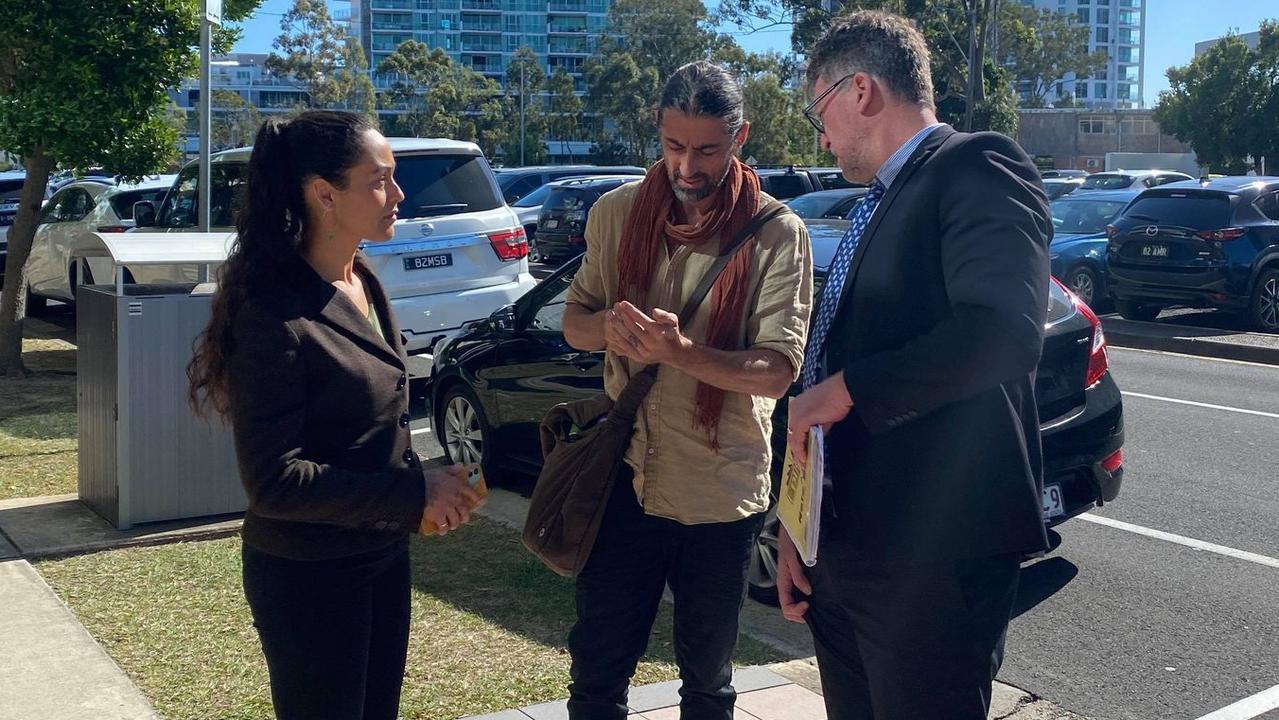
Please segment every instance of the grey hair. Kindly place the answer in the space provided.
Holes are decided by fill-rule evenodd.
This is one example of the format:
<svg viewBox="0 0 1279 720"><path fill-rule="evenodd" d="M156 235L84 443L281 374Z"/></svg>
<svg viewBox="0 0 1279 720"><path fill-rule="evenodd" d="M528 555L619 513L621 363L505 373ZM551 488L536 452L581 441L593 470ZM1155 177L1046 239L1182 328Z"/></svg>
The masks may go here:
<svg viewBox="0 0 1279 720"><path fill-rule="evenodd" d="M722 119L729 134L734 136L744 124L744 104L742 88L733 76L724 68L709 61L702 60L686 64L676 70L667 81L663 90L658 111L659 125L665 110L674 109L690 117L708 117Z"/></svg>
<svg viewBox="0 0 1279 720"><path fill-rule="evenodd" d="M924 38L911 21L898 15L873 11L859 11L837 20L825 31L810 54L807 70L807 88L811 92L818 78L833 83L845 76L860 72L868 73L886 84L890 91L903 100L935 108L930 65L930 53Z"/></svg>

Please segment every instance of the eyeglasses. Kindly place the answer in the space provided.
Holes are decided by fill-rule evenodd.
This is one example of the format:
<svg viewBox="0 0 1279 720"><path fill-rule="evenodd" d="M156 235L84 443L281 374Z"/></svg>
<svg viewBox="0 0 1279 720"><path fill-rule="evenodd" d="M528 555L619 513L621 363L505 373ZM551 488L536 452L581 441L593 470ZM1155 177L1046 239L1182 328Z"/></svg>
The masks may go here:
<svg viewBox="0 0 1279 720"><path fill-rule="evenodd" d="M843 85L843 83L853 77L857 73L851 73L841 78L813 99L808 105L803 108L802 112L805 117L819 134L824 134L825 130L824 123L820 113L814 112L815 108L825 98L830 95Z"/></svg>

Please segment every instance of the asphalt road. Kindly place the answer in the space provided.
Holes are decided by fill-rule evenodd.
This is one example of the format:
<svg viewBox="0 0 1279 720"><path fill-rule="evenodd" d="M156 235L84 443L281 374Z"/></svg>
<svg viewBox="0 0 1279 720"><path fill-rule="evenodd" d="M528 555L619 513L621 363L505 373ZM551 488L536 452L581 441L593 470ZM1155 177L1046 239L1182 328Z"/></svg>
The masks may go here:
<svg viewBox="0 0 1279 720"><path fill-rule="evenodd" d="M1091 514L1264 557L1242 558L1075 518L1059 528L1062 544L1050 557L1024 567L1019 615L1012 623L1001 679L1084 716L1109 719L1198 718L1279 686L1279 471L1279 368L1112 348L1112 370L1126 396L1125 484L1118 500ZM1260 714L1243 710L1228 718L1279 718L1279 709Z"/></svg>

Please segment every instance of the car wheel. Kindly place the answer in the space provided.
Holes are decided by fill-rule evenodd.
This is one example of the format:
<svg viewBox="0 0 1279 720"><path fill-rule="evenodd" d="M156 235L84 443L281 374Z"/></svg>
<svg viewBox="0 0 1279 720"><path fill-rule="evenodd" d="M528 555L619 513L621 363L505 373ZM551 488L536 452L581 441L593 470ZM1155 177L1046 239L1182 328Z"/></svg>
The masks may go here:
<svg viewBox="0 0 1279 720"><path fill-rule="evenodd" d="M775 606L780 605L777 587L778 538L780 530L780 521L777 514L775 501L773 507L768 510L760 533L756 541L748 569L748 594L752 599L765 604Z"/></svg>
<svg viewBox="0 0 1279 720"><path fill-rule="evenodd" d="M1253 324L1258 329L1264 332L1274 333L1279 332L1279 269L1270 269L1262 272L1258 279L1250 305L1250 313Z"/></svg>
<svg viewBox="0 0 1279 720"><path fill-rule="evenodd" d="M492 435L492 431L474 394L469 388L461 384L454 384L445 393L439 422L444 453L451 463L470 465L480 465L487 481L492 482L491 463L486 453L488 442Z"/></svg>
<svg viewBox="0 0 1279 720"><path fill-rule="evenodd" d="M1125 319L1139 321L1152 321L1157 318L1162 310L1161 306L1144 304L1128 300L1116 300L1115 305L1117 312Z"/></svg>
<svg viewBox="0 0 1279 720"><path fill-rule="evenodd" d="M28 317L39 317L47 314L47 298L32 293L29 287L26 289L25 308L25 315Z"/></svg>
<svg viewBox="0 0 1279 720"><path fill-rule="evenodd" d="M535 239L529 239L529 254L528 258L530 263L541 263L546 261L545 257L541 252Z"/></svg>
<svg viewBox="0 0 1279 720"><path fill-rule="evenodd" d="M1080 265L1067 273L1066 284L1072 292L1076 295L1086 304L1095 309L1097 300L1100 296L1100 279L1098 274L1089 267Z"/></svg>

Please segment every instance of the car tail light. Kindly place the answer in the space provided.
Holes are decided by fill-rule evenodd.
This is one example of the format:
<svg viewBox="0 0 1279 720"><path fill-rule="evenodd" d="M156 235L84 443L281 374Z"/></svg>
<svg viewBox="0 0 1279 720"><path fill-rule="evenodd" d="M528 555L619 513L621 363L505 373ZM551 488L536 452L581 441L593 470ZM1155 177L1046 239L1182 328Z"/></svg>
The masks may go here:
<svg viewBox="0 0 1279 720"><path fill-rule="evenodd" d="M1238 239L1246 234L1246 229L1241 227L1233 227L1215 230L1204 230L1196 233L1196 237L1204 240L1220 242Z"/></svg>
<svg viewBox="0 0 1279 720"><path fill-rule="evenodd" d="M578 235L570 235L567 241L571 244L584 244L585 242L584 236Z"/></svg>
<svg viewBox="0 0 1279 720"><path fill-rule="evenodd" d="M1123 459L1122 448L1114 452L1102 460L1100 464L1107 471L1113 473L1123 465Z"/></svg>
<svg viewBox="0 0 1279 720"><path fill-rule="evenodd" d="M1104 229L1105 234L1108 239L1112 239L1116 238L1120 233L1120 229L1113 225L1106 225Z"/></svg>
<svg viewBox="0 0 1279 720"><path fill-rule="evenodd" d="M504 262L520 260L528 255L529 249L525 231L521 226L508 230L489 234L488 238L497 256Z"/></svg>
<svg viewBox="0 0 1279 720"><path fill-rule="evenodd" d="M1089 359L1085 382L1085 388L1090 388L1100 381L1108 369L1108 359L1107 346L1101 321L1094 311L1076 295L1053 277L1052 282L1056 283L1068 294L1078 311L1087 318L1092 329Z"/></svg>
<svg viewBox="0 0 1279 720"><path fill-rule="evenodd" d="M96 228L97 232L102 233L123 233L130 229L128 226L120 225L103 225Z"/></svg>

